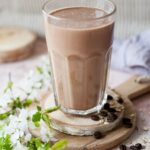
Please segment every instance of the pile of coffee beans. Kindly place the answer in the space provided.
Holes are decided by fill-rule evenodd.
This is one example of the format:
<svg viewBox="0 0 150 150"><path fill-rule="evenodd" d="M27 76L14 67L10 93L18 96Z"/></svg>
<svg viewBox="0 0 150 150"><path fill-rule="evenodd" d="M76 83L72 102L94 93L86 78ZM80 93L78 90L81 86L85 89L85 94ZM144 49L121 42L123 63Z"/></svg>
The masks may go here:
<svg viewBox="0 0 150 150"><path fill-rule="evenodd" d="M109 123L112 122L113 122L118 118L117 111L113 106L113 109L109 103L111 101L115 99L110 95L108 95L107 98L108 102L104 105L102 111L101 109L100 113L95 115L95 114L91 116L91 119L95 121L99 121L100 120L100 116L104 118L106 118ZM119 100L118 98L118 103L122 104L123 102L124 101L120 98Z"/></svg>
<svg viewBox="0 0 150 150"><path fill-rule="evenodd" d="M129 146L129 147L125 145L123 145L123 144L119 146L120 150L140 150L145 149L143 145L141 143L137 143L137 144Z"/></svg>
<svg viewBox="0 0 150 150"><path fill-rule="evenodd" d="M100 113L101 116L103 117L107 117L108 116L108 112L104 110L103 109Z"/></svg>
<svg viewBox="0 0 150 150"><path fill-rule="evenodd" d="M101 118L106 120L106 121L110 123L115 121L118 117L118 115L117 111L118 111L114 106L113 108L111 103L113 103L114 98L110 95L108 95L107 98L108 102L103 106L102 110L98 113L91 115L91 119L94 121L99 121ZM94 137L97 139L100 139L104 137L104 136L101 132L97 131L94 133ZM126 127L127 125L128 127L131 126L131 120L124 118L123 121ZM123 104L124 103L122 99L121 98L116 101L120 104Z"/></svg>
<svg viewBox="0 0 150 150"><path fill-rule="evenodd" d="M118 117L116 114L112 113L110 113L107 117L107 121L110 122L114 122Z"/></svg>
<svg viewBox="0 0 150 150"><path fill-rule="evenodd" d="M111 108L109 103L106 103L104 106L103 110L104 108L104 110L107 114L107 121L110 122L114 122L118 117L115 113L117 112L115 108Z"/></svg>
<svg viewBox="0 0 150 150"><path fill-rule="evenodd" d="M95 121L99 121L100 120L100 116L104 117L105 118L106 117L108 122L113 122L119 117L115 114L116 110L114 109L113 111L113 108L109 108L109 110L103 109L105 110L102 110L99 114L95 114L91 115L91 119Z"/></svg>

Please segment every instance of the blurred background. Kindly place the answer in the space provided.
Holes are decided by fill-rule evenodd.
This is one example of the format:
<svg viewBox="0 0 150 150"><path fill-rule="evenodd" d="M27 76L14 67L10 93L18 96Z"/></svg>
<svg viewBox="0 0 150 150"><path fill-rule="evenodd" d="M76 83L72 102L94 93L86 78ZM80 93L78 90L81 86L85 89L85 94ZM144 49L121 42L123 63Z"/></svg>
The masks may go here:
<svg viewBox="0 0 150 150"><path fill-rule="evenodd" d="M47 0L0 0L0 18L1 18L0 22L0 26L21 26L26 27L32 30L37 32L39 35L44 36L43 20L41 10L42 4ZM150 1L148 0L112 0L116 3L117 7L117 17L115 33L115 37L121 38L125 38L140 32L146 30L150 28Z"/></svg>

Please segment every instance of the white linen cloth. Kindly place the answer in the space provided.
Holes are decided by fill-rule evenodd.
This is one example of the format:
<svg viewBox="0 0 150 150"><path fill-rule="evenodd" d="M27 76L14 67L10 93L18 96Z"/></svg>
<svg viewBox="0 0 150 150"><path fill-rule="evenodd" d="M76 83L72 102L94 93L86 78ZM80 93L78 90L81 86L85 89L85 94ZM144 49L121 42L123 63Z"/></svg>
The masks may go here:
<svg viewBox="0 0 150 150"><path fill-rule="evenodd" d="M138 73L139 74L150 75L150 30L146 31L137 35L127 39L128 40L123 41L119 40L115 40L114 43L113 48L112 59L112 63L111 63L113 68L122 70L130 72Z"/></svg>

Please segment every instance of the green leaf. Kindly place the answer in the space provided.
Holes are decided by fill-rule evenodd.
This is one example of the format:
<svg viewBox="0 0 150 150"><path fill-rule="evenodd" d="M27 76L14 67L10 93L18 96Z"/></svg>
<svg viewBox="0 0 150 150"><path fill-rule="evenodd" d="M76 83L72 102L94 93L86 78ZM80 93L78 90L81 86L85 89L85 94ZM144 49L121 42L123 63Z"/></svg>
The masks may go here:
<svg viewBox="0 0 150 150"><path fill-rule="evenodd" d="M49 128L53 128L51 126L51 121L48 115L46 114L42 114L42 118L43 120Z"/></svg>
<svg viewBox="0 0 150 150"><path fill-rule="evenodd" d="M23 106L26 107L30 106L33 102L31 99L27 99L23 102Z"/></svg>
<svg viewBox="0 0 150 150"><path fill-rule="evenodd" d="M27 118L27 121L30 121L31 117L30 119L30 116L27 116L26 120Z"/></svg>
<svg viewBox="0 0 150 150"><path fill-rule="evenodd" d="M13 150L12 144L11 143L10 136L8 135L5 136L7 137L0 137L0 150Z"/></svg>
<svg viewBox="0 0 150 150"><path fill-rule="evenodd" d="M46 109L44 112L45 113L50 113L59 109L60 109L60 106L54 106L54 107Z"/></svg>
<svg viewBox="0 0 150 150"><path fill-rule="evenodd" d="M40 123L38 122L34 122L34 124L36 127L40 127Z"/></svg>
<svg viewBox="0 0 150 150"><path fill-rule="evenodd" d="M32 121L35 122L39 122L41 119L41 113L39 111L35 113L32 117Z"/></svg>
<svg viewBox="0 0 150 150"><path fill-rule="evenodd" d="M36 69L39 74L42 74L43 72L43 68L39 66L37 66Z"/></svg>
<svg viewBox="0 0 150 150"><path fill-rule="evenodd" d="M49 70L48 72L49 76L51 76L51 72Z"/></svg>
<svg viewBox="0 0 150 150"><path fill-rule="evenodd" d="M0 124L0 130L2 130L5 126L5 124Z"/></svg>
<svg viewBox="0 0 150 150"><path fill-rule="evenodd" d="M5 112L7 113L0 114L0 120L3 120L9 117L11 113L12 112Z"/></svg>
<svg viewBox="0 0 150 150"><path fill-rule="evenodd" d="M35 139L35 144L36 148L42 147L42 143L40 139L38 138Z"/></svg>
<svg viewBox="0 0 150 150"><path fill-rule="evenodd" d="M59 141L52 146L51 149L54 150L64 150L66 147L68 143L66 140L61 140Z"/></svg>
<svg viewBox="0 0 150 150"><path fill-rule="evenodd" d="M39 106L37 106L37 110L40 111L43 109Z"/></svg>
<svg viewBox="0 0 150 150"><path fill-rule="evenodd" d="M43 150L49 150L49 149L51 146L51 144L49 143L45 143L43 148L45 149Z"/></svg>
<svg viewBox="0 0 150 150"><path fill-rule="evenodd" d="M13 100L13 102L8 105L13 109L13 110L17 108L22 108L23 106L22 101L21 103L20 97L17 97L17 98Z"/></svg>
<svg viewBox="0 0 150 150"><path fill-rule="evenodd" d="M27 144L28 150L37 150L36 147L35 142L35 138L32 138Z"/></svg>
<svg viewBox="0 0 150 150"><path fill-rule="evenodd" d="M48 143L44 143L40 140L42 139L36 138L32 138L28 143L27 145L28 149L29 150L50 150L48 149L52 146L51 145L48 141Z"/></svg>
<svg viewBox="0 0 150 150"><path fill-rule="evenodd" d="M4 89L4 93L5 93L9 90L11 90L13 86L13 82L12 81L8 81L6 88Z"/></svg>

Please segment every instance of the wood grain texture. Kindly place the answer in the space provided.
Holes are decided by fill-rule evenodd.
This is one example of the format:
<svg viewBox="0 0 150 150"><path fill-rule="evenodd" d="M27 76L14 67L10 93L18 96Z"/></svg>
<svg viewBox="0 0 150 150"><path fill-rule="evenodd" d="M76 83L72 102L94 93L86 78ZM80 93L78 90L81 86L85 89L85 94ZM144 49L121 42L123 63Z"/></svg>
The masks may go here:
<svg viewBox="0 0 150 150"><path fill-rule="evenodd" d="M150 84L144 84L136 82L136 79L140 78L139 77L139 76L134 76L132 77L125 82L116 87L115 90L118 94L122 96L127 97L131 100L132 100L137 97L149 92L150 92Z"/></svg>

